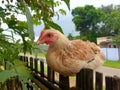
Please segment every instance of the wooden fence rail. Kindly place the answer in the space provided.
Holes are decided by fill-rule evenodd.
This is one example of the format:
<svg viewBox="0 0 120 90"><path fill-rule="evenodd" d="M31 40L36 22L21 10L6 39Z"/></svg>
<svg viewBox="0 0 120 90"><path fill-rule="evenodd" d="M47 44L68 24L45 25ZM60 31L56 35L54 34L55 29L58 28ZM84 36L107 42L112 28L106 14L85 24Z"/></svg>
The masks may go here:
<svg viewBox="0 0 120 90"><path fill-rule="evenodd" d="M46 87L48 88L46 89L42 89L45 90L70 90L71 88L70 89L70 84L69 77L65 77L59 74L59 78L57 73L57 77L56 74L56 72L54 71L44 63L43 59L30 57L26 56L20 56L20 59L25 62L26 62L26 66L32 70L33 72L34 78L33 82L37 84L39 87L40 85L34 80L38 80L36 81L42 84ZM74 89L75 90L120 90L120 78L116 76L115 77L111 77L107 76L105 78L105 85L103 85L103 74L98 72L95 72L94 74L93 70L87 69L83 69L78 73L76 75L76 85ZM58 77L57 79L55 78Z"/></svg>

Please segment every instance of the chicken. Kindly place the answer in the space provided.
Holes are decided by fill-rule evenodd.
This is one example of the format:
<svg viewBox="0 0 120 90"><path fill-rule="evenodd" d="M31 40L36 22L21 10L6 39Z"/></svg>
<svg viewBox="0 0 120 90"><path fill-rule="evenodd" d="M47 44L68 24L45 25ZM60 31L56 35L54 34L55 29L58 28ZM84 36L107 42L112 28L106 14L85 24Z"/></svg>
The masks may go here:
<svg viewBox="0 0 120 90"><path fill-rule="evenodd" d="M49 67L50 67L54 70L65 76L70 76L74 75L79 72L82 68L86 68L95 69L99 66L100 66L104 63L105 59L105 57L103 53L101 52L99 47L94 43L88 41L78 40L70 40L66 37L60 32L58 30L54 30L54 29L52 30L43 30L40 35L36 43L38 44L45 43L48 45L49 45L48 51L46 56L46 60Z"/></svg>

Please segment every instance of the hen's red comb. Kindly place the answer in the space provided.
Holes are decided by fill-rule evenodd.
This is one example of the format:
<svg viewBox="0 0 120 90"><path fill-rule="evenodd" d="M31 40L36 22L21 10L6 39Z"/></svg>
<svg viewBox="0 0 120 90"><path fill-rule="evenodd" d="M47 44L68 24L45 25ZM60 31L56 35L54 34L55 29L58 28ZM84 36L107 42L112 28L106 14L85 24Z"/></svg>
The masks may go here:
<svg viewBox="0 0 120 90"><path fill-rule="evenodd" d="M41 37L45 31L43 29L41 32Z"/></svg>

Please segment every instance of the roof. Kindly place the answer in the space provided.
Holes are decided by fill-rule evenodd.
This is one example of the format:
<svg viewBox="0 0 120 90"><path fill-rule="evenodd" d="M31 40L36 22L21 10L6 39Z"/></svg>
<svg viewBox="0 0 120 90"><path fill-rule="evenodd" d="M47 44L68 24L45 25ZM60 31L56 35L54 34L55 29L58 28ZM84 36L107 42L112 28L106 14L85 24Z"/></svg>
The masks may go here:
<svg viewBox="0 0 120 90"><path fill-rule="evenodd" d="M106 36L108 37L101 37L97 38L97 44L99 44L103 42L111 42L112 40L111 36Z"/></svg>

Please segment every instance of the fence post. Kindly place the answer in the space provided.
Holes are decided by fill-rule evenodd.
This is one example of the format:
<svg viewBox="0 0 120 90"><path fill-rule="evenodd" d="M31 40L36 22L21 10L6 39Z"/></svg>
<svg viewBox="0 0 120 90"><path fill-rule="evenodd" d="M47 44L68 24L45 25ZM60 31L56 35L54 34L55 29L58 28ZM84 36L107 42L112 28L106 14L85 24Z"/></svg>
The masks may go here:
<svg viewBox="0 0 120 90"><path fill-rule="evenodd" d="M30 57L30 67L32 71L33 69L33 57Z"/></svg>
<svg viewBox="0 0 120 90"><path fill-rule="evenodd" d="M103 88L103 74L98 72L96 72L95 77L95 90L102 90Z"/></svg>
<svg viewBox="0 0 120 90"><path fill-rule="evenodd" d="M55 74L53 70L48 66L48 70L47 74L48 78L47 76L48 80L49 81L53 83L54 83L54 78Z"/></svg>
<svg viewBox="0 0 120 90"><path fill-rule="evenodd" d="M64 76L60 74L59 77L59 87L63 90L70 90L69 79L68 75L67 77L64 77Z"/></svg>
<svg viewBox="0 0 120 90"><path fill-rule="evenodd" d="M41 77L44 77L44 62L42 61L40 61L40 71Z"/></svg>
<svg viewBox="0 0 120 90"><path fill-rule="evenodd" d="M78 73L76 75L76 89L79 90L93 90L93 70L89 69L83 69Z"/></svg>
<svg viewBox="0 0 120 90"><path fill-rule="evenodd" d="M21 55L20 56L20 59L22 62L24 57Z"/></svg>
<svg viewBox="0 0 120 90"><path fill-rule="evenodd" d="M38 59L36 58L34 60L35 70L36 74L38 71Z"/></svg>
<svg viewBox="0 0 120 90"><path fill-rule="evenodd" d="M28 67L28 56L25 57L26 66Z"/></svg>
<svg viewBox="0 0 120 90"><path fill-rule="evenodd" d="M114 76L113 79L113 90L120 90L120 77Z"/></svg>
<svg viewBox="0 0 120 90"><path fill-rule="evenodd" d="M113 78L109 76L106 76L105 79L106 86L106 90L113 90L113 86L112 81L113 83Z"/></svg>
<svg viewBox="0 0 120 90"><path fill-rule="evenodd" d="M25 55L23 60L25 63L26 59L27 55L26 57Z"/></svg>
<svg viewBox="0 0 120 90"><path fill-rule="evenodd" d="M115 76L113 77L107 76L105 77L106 85L106 90L120 90L120 77Z"/></svg>

